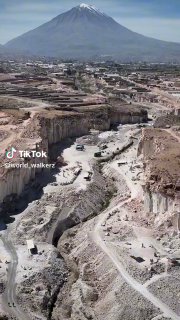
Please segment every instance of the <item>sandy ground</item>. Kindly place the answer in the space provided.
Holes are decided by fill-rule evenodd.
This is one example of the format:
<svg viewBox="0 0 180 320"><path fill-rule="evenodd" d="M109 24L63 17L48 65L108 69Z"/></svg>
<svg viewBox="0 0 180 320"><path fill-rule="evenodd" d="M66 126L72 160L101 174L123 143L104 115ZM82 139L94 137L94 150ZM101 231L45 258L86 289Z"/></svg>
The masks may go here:
<svg viewBox="0 0 180 320"><path fill-rule="evenodd" d="M45 187L44 190L45 193L51 193L55 192L57 185L66 185L71 184L75 187L77 191L83 189L85 190L90 181L85 180L84 177L88 175L88 172L92 172L92 165L91 163L94 158L94 153L100 151L100 148L96 145L91 145L85 144L85 151L77 151L76 149L77 141L69 147L64 149L63 153L61 154L64 160L67 164L65 167L61 168L59 172L55 176L56 182ZM125 141L129 138L132 132L130 129L136 128L136 126L131 126L125 125L127 126L119 126L119 131L108 131L98 134L97 138L100 144L106 143L107 149L102 151L102 158L107 156L111 154L119 148L120 149L123 145Z"/></svg>
<svg viewBox="0 0 180 320"><path fill-rule="evenodd" d="M38 253L35 255L31 255L28 251L27 245L25 244L22 246L19 245L16 249L17 249L18 259L18 265L16 277L16 281L17 283L21 283L25 279L32 275L32 273L38 273L42 269L49 266L49 260L53 249L52 245L50 245L43 243L38 243L37 245Z"/></svg>
<svg viewBox="0 0 180 320"><path fill-rule="evenodd" d="M74 185L77 190L80 189L85 189L87 185L88 181L85 180L84 177L89 171L92 172L92 168L90 162L93 159L94 153L98 151L100 149L96 146L85 146L85 151L77 151L76 148L76 143L71 146L71 147L64 150L63 155L64 160L69 164L76 166L80 166L81 170L81 171L77 178L74 182Z"/></svg>

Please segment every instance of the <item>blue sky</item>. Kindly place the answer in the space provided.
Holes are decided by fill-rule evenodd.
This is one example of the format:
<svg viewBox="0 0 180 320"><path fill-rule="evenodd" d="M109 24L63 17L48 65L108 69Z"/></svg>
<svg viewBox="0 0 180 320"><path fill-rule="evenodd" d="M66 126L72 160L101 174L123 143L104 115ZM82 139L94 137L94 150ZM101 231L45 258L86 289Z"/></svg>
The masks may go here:
<svg viewBox="0 0 180 320"><path fill-rule="evenodd" d="M77 0L0 0L0 43L5 43L9 40L46 22L61 13L66 11L72 7L78 5L82 2L95 5L99 9L112 17L121 24L136 32L159 39L170 41L180 42L180 0L89 0L85 1Z"/></svg>

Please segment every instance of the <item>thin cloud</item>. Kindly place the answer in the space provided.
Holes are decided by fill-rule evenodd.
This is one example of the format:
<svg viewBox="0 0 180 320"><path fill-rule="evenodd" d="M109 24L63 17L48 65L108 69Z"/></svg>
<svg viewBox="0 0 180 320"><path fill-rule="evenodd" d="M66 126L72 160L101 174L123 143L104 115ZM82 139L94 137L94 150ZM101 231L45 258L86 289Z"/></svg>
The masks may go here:
<svg viewBox="0 0 180 320"><path fill-rule="evenodd" d="M175 19L145 18L120 18L122 19L118 19L118 22L128 28L138 33L151 37L158 39L167 41L180 42L180 36L179 32L180 28L180 21L179 19Z"/></svg>

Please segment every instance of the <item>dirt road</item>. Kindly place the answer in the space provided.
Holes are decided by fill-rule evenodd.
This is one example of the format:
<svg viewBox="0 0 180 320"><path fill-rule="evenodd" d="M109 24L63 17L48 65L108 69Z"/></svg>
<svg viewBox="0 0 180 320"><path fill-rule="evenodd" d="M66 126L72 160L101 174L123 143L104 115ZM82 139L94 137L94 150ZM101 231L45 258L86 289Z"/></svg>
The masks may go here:
<svg viewBox="0 0 180 320"><path fill-rule="evenodd" d="M123 201L117 206L117 205L109 210L107 210L101 215L92 235L94 241L101 249L106 255L108 255L111 260L126 282L135 290L140 293L143 297L149 301L157 308L163 313L163 315L174 320L179 320L179 316L164 303L151 293L147 288L147 287L141 284L129 274L121 261L121 257L117 254L116 250L111 243L107 242L103 239L103 235L101 227L105 222L108 216L109 212L116 209L120 209L126 204L135 198L137 195L134 189L133 181L129 182L129 177L122 173L125 180L131 192L131 198L127 200Z"/></svg>
<svg viewBox="0 0 180 320"><path fill-rule="evenodd" d="M101 224L103 224L107 217L107 213L103 216L102 216L95 228L94 231L93 235L93 239L97 245L101 248L104 253L108 255L111 260L124 279L134 290L138 291L141 295L152 303L155 307L159 308L164 315L174 320L179 320L179 316L175 313L165 304L151 293L149 292L147 288L134 279L127 271L120 260L120 257L112 246L106 243L102 238L100 228L101 230ZM120 206L118 207L122 207L127 201L126 202L122 202Z"/></svg>
<svg viewBox="0 0 180 320"><path fill-rule="evenodd" d="M15 283L16 276L16 272L18 263L18 259L15 247L13 245L9 239L8 241L8 237L2 236L1 238L4 244L4 247L11 257L11 261L9 265L8 264L7 275L7 282L6 289L3 295L2 296L2 302L4 310L5 311L11 316L16 319L19 320L31 320L31 318L21 309L17 303L16 292L16 281Z"/></svg>

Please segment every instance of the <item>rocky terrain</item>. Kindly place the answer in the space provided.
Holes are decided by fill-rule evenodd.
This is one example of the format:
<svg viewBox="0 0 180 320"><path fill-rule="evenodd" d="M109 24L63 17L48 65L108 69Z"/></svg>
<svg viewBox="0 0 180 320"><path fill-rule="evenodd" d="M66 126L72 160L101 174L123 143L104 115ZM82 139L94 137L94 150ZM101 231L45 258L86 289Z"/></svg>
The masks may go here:
<svg viewBox="0 0 180 320"><path fill-rule="evenodd" d="M180 164L179 160L180 154L179 146L180 136L178 131L174 131L170 129L144 129L142 135L141 146L144 157L144 163L146 175L146 180L147 182L145 188L146 196L146 200L147 210L151 212L158 213L160 212L163 213L170 211L178 212L179 194L180 189L179 182L179 168Z"/></svg>
<svg viewBox="0 0 180 320"><path fill-rule="evenodd" d="M140 108L138 111L136 106L129 105L128 108L124 105L116 108L110 105L105 105L101 104L96 106L77 107L68 111L61 110L61 107L51 106L50 111L46 110L46 106L41 112L34 105L34 109L31 109L30 102L26 108L26 101L24 106L19 105L19 109L9 109L8 105L10 100L4 97L1 101L3 108L0 114L1 124L1 134L2 138L1 151L1 174L0 197L1 202L7 195L14 194L20 195L26 184L35 177L35 173L40 170L29 166L29 171L24 168L17 168L14 171L12 167L8 168L7 163L4 167L6 160L5 150L12 147L18 150L28 150L32 151L45 150L50 157L49 149L53 144L58 143L67 138L72 138L84 135L88 133L90 129L101 130L108 130L111 126L120 123L135 123L144 121L147 122L147 112ZM47 160L40 157L37 159L29 159L29 165L32 163L40 163ZM18 154L10 163L15 162L22 163L22 159L18 159ZM19 104L19 100L14 98L15 101ZM12 104L11 97L10 102Z"/></svg>
<svg viewBox="0 0 180 320"><path fill-rule="evenodd" d="M0 97L1 109L0 113L1 153L0 199L1 203L0 222L0 310L3 319L34 320L84 320L88 319L101 320L117 320L122 319L143 320L177 320L180 316L179 291L180 240L179 235L179 133L178 122L171 120L165 128L161 125L157 127L148 118L147 110L141 105L119 99L106 99L103 94L88 94L74 89L74 82L56 79L52 75L48 79L36 80L36 86L31 85L26 81L2 87ZM150 114L155 114L158 107L150 104L148 110ZM7 152L12 152L16 150L14 157L7 159ZM27 153L21 157L20 150L30 151L30 158ZM33 152L40 153L40 157L32 157ZM42 150L47 157L41 154Z"/></svg>

